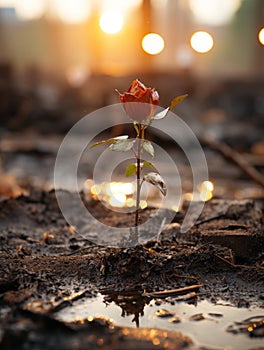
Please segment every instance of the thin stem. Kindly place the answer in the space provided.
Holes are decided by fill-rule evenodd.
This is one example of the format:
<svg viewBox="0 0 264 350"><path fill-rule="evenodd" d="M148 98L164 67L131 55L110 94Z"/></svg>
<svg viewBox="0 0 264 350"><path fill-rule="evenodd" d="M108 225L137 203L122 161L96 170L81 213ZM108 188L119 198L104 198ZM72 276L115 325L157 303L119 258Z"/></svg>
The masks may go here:
<svg viewBox="0 0 264 350"><path fill-rule="evenodd" d="M135 240L138 244L138 236L139 216L140 200L141 180L140 176L141 174L141 141L143 137L144 126L143 128L143 126L139 124L138 127L139 127L139 131L137 137L138 142L136 156L137 169L136 176L136 203L135 222Z"/></svg>

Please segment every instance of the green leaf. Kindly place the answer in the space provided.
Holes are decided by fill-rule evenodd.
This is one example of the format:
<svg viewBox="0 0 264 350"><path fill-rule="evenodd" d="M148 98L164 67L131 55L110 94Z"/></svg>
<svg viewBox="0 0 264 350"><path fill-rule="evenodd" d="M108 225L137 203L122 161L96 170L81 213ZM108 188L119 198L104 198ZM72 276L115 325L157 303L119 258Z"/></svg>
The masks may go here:
<svg viewBox="0 0 264 350"><path fill-rule="evenodd" d="M134 164L128 164L128 166L126 168L126 177L128 177L132 175L136 174L137 170L137 166Z"/></svg>
<svg viewBox="0 0 264 350"><path fill-rule="evenodd" d="M142 167L151 167L155 168L154 164L148 161L144 161Z"/></svg>
<svg viewBox="0 0 264 350"><path fill-rule="evenodd" d="M189 94L185 94L185 95L178 96L172 100L170 105L169 108L171 110L177 105L183 101L188 95Z"/></svg>
<svg viewBox="0 0 264 350"><path fill-rule="evenodd" d="M109 149L113 151L122 152L128 151L132 148L135 141L136 140L124 139L119 139L121 140L117 140L109 146Z"/></svg>
<svg viewBox="0 0 264 350"><path fill-rule="evenodd" d="M153 185L158 189L159 189L163 196L166 196L167 190L166 185L163 179L160 174L154 172L150 172L143 177L143 181L145 181Z"/></svg>
<svg viewBox="0 0 264 350"><path fill-rule="evenodd" d="M153 157L154 157L155 153L154 149L151 143L152 142L146 141L144 141L143 145L143 149Z"/></svg>
<svg viewBox="0 0 264 350"><path fill-rule="evenodd" d="M100 141L88 147L91 149L98 146L106 144L113 143L120 140L124 140L128 138L130 136L126 135L121 135L123 136L117 136L119 137L112 138L105 140Z"/></svg>
<svg viewBox="0 0 264 350"><path fill-rule="evenodd" d="M165 109L152 117L152 119L157 120L163 119L167 114L170 109L170 107L169 107Z"/></svg>

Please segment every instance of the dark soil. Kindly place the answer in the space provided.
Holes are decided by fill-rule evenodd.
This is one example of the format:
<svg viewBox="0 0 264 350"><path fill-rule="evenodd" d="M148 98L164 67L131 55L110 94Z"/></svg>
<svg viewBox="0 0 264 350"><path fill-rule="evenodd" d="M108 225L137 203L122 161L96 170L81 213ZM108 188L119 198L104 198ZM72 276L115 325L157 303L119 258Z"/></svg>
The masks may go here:
<svg viewBox="0 0 264 350"><path fill-rule="evenodd" d="M158 238L133 248L113 248L98 246L79 235L64 219L58 207L55 192L33 192L28 196L5 200L0 203L0 241L1 245L0 268L1 337L3 349L54 349L56 343L56 349L93 349L98 347L106 349L181 349L192 342L176 333L164 335L162 331L155 330L158 347L153 343L152 331L142 329L137 332L124 328L118 328L101 319L85 320L72 324L67 324L54 320L52 316L55 307L64 307L65 299L68 304L75 293L94 295L99 291L105 294L131 292L140 295L157 291L170 290L193 285L202 285L196 292L192 302L206 298L213 302L221 299L231 302L238 307L247 307L251 305L263 306L264 292L264 275L263 202L222 200L213 200L207 203L201 217L187 234L181 234L179 228L184 212L176 214L174 220ZM96 212L97 219L114 226L131 225L131 215L113 212L107 209L98 202L87 200L86 205L90 212ZM142 219L146 218L155 210L150 208L141 213Z"/></svg>

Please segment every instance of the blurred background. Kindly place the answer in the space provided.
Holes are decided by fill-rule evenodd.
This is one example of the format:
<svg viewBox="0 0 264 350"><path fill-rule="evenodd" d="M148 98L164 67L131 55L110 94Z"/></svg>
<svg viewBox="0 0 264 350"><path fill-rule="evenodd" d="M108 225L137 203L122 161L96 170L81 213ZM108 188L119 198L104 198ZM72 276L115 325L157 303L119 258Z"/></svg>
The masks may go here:
<svg viewBox="0 0 264 350"><path fill-rule="evenodd" d="M23 193L33 186L48 189L52 187L52 172L57 150L64 134L80 119L88 113L101 107L118 102L115 90L125 91L133 79L138 78L148 86L156 87L160 95L160 105L166 107L176 95L188 93L189 98L176 108L175 112L188 123L199 137L209 136L218 142L224 142L245 157L248 162L261 173L264 167L264 0L22 0L0 0L0 172L1 176L0 195L4 197ZM261 187L247 178L236 166L226 163L219 154L207 147L206 151L211 179L216 196L258 197L264 195Z"/></svg>

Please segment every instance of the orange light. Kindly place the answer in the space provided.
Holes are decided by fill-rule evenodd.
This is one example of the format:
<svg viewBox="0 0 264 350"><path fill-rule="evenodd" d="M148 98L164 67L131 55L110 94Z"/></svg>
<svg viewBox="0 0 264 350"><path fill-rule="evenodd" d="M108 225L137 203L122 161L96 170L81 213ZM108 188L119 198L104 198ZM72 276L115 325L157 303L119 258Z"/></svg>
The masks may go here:
<svg viewBox="0 0 264 350"><path fill-rule="evenodd" d="M264 27L261 29L260 30L258 34L258 39L261 44L264 45Z"/></svg>
<svg viewBox="0 0 264 350"><path fill-rule="evenodd" d="M150 33L146 35L145 35L142 40L142 47L145 52L149 54L154 55L158 54L163 51L165 44L164 45L164 40L161 35L160 35L156 33Z"/></svg>
<svg viewBox="0 0 264 350"><path fill-rule="evenodd" d="M202 31L198 31L193 34L190 40L191 47L197 52L200 53L206 53L210 51L213 47L214 43L214 41L212 37L208 32Z"/></svg>
<svg viewBox="0 0 264 350"><path fill-rule="evenodd" d="M111 10L110 10L103 13L100 18L100 27L102 30L104 32L108 34L115 34L119 32L120 32L123 27L124 20L123 16L120 12Z"/></svg>

